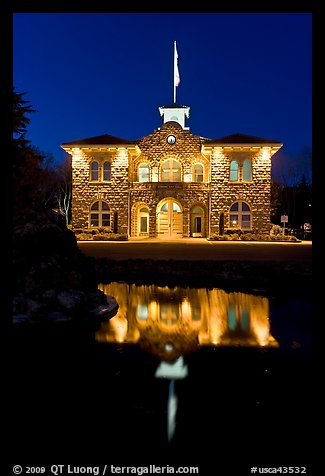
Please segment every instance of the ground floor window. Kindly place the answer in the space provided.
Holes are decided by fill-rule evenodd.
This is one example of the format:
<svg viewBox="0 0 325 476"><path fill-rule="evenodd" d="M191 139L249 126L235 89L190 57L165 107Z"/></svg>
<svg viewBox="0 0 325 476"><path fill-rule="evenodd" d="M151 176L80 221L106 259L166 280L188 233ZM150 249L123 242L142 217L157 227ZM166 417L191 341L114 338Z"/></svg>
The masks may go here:
<svg viewBox="0 0 325 476"><path fill-rule="evenodd" d="M90 223L90 227L110 227L111 225L111 214L109 205L106 202L102 201L97 201L92 204L92 205L90 209L90 215L89 219Z"/></svg>
<svg viewBox="0 0 325 476"><path fill-rule="evenodd" d="M229 226L230 228L247 229L251 229L251 211L249 206L246 202L242 201L236 201L230 208L230 212L229 219L230 221Z"/></svg>

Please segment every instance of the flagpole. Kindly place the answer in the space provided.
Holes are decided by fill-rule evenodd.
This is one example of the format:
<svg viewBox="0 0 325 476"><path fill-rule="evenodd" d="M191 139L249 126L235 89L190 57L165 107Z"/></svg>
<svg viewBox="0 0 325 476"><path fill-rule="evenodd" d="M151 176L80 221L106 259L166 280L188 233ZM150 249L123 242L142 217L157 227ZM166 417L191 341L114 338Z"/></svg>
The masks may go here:
<svg viewBox="0 0 325 476"><path fill-rule="evenodd" d="M177 59L176 54L176 41L174 41L174 77L174 104L176 104L176 79L175 81L176 75L176 65Z"/></svg>

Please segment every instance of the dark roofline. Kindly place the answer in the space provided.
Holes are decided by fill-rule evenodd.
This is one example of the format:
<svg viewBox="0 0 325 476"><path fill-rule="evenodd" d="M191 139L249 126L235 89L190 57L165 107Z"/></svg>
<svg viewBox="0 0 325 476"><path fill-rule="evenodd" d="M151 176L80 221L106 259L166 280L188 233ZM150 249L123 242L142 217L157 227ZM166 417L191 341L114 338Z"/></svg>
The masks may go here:
<svg viewBox="0 0 325 476"><path fill-rule="evenodd" d="M257 137L239 133L234 134L230 135L219 138L213 139L205 139L205 143L210 144L214 143L219 144L255 144L253 143L260 144L281 144L281 142L275 140Z"/></svg>
<svg viewBox="0 0 325 476"><path fill-rule="evenodd" d="M60 145L63 147L63 146L86 145L119 145L123 144L128 145L135 145L137 142L137 140L128 140L116 137L111 135L106 134L83 139L75 140L70 142L66 142Z"/></svg>
<svg viewBox="0 0 325 476"><path fill-rule="evenodd" d="M158 108L190 108L190 106L181 105L177 104L170 104L172 105L167 105L161 106Z"/></svg>

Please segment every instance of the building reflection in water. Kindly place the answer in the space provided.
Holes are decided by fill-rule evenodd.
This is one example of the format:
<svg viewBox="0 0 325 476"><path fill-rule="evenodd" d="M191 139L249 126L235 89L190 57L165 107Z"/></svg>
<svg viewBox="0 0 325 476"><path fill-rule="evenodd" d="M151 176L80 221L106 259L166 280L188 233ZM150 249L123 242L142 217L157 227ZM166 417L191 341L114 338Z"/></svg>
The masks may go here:
<svg viewBox="0 0 325 476"><path fill-rule="evenodd" d="M99 289L115 297L119 305L118 313L111 319L103 322L96 334L96 340L100 342L137 344L147 351L167 362L172 362L180 357L196 350L201 346L251 346L278 347L278 343L270 334L269 311L269 300L265 297L237 292L226 292L220 289L201 289L177 287L173 288L150 285L139 285L122 283L99 284Z"/></svg>

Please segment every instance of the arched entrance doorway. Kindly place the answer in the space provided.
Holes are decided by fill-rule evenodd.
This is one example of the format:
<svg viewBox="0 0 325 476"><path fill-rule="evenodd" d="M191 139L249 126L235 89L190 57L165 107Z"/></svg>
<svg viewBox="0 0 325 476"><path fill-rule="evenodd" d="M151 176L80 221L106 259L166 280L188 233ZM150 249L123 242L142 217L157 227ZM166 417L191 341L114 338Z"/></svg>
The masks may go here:
<svg viewBox="0 0 325 476"><path fill-rule="evenodd" d="M138 214L138 225L137 230L138 228L138 236L149 236L149 211L148 207L144 206L139 209Z"/></svg>
<svg viewBox="0 0 325 476"><path fill-rule="evenodd" d="M183 234L183 213L182 208L179 202L173 198L166 198L159 203L157 207L157 229L159 238L168 239L182 238Z"/></svg>
<svg viewBox="0 0 325 476"><path fill-rule="evenodd" d="M190 217L191 215L191 236L194 237L204 237L205 235L204 211L202 207L198 206L194 206L191 210Z"/></svg>
<svg viewBox="0 0 325 476"><path fill-rule="evenodd" d="M149 207L143 202L138 202L133 205L131 215L131 233L130 231L132 237L138 237L149 238Z"/></svg>

